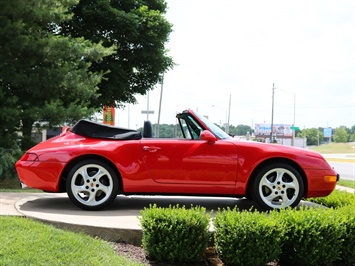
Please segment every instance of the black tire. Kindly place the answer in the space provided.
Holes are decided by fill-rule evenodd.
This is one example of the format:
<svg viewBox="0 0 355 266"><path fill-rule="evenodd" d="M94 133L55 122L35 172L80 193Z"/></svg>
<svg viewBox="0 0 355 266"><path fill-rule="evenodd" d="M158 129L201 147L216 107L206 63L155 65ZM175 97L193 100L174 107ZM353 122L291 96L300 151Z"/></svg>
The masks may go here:
<svg viewBox="0 0 355 266"><path fill-rule="evenodd" d="M265 167L256 174L252 187L252 193L253 197L260 207L266 210L277 209L289 207L294 207L298 205L304 194L304 186L303 181L299 172L289 165L282 163L274 164Z"/></svg>
<svg viewBox="0 0 355 266"><path fill-rule="evenodd" d="M99 210L104 208L110 204L116 197L118 192L118 177L115 171L110 166L103 162L98 160L85 160L75 165L69 173L66 183L66 188L68 196L73 203L80 208L86 210Z"/></svg>

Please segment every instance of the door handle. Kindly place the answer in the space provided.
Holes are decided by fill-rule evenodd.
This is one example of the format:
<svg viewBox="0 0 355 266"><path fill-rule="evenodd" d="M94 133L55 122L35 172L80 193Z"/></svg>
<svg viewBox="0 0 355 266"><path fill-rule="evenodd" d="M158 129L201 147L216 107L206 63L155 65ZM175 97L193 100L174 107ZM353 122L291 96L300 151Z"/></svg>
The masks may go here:
<svg viewBox="0 0 355 266"><path fill-rule="evenodd" d="M151 146L143 146L143 150L145 151L154 152L158 151L162 148L159 147Z"/></svg>

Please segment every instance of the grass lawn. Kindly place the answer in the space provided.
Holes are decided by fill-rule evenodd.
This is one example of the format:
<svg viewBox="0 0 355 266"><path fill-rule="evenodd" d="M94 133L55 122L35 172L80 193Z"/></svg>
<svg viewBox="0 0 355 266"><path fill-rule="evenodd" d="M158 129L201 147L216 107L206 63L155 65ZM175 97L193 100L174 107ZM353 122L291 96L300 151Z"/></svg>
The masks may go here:
<svg viewBox="0 0 355 266"><path fill-rule="evenodd" d="M1 227L0 234L0 265L93 265L104 265L141 266L141 264L117 255L113 249L113 245L103 240L97 239L84 234L80 234L62 230L27 218L4 216L0 216L0 223Z"/></svg>
<svg viewBox="0 0 355 266"><path fill-rule="evenodd" d="M341 180L336 183L340 186L348 187L351 188L355 189L355 181L349 180Z"/></svg>
<svg viewBox="0 0 355 266"><path fill-rule="evenodd" d="M309 149L317 151L324 154L343 154L341 153L348 154L355 154L355 143L353 142L351 143L333 143L325 144L318 146L313 146L309 147Z"/></svg>

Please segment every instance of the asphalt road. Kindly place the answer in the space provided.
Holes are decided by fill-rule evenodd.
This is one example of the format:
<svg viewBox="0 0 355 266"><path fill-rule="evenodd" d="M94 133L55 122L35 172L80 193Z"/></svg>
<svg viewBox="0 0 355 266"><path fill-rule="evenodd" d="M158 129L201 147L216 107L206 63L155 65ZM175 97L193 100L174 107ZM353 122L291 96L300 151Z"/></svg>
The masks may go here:
<svg viewBox="0 0 355 266"><path fill-rule="evenodd" d="M355 163L354 161L344 162L329 161L329 164L337 171L340 176L340 179L343 180L350 180L355 181Z"/></svg>

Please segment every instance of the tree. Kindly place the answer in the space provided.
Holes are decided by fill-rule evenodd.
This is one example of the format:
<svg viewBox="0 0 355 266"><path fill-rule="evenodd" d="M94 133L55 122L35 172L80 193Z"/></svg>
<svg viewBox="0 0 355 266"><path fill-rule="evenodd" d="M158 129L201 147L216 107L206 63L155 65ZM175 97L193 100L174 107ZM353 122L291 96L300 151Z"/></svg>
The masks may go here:
<svg viewBox="0 0 355 266"><path fill-rule="evenodd" d="M159 82L164 72L173 66L172 58L168 57L164 46L172 29L172 25L164 18L167 6L164 0L128 0L122 1L114 0L82 0L70 10L74 13L73 19L62 24L62 33L68 36L83 37L94 42L103 41L104 47L117 46L116 53L106 57L102 61L93 63L90 69L94 71L110 71L106 77L99 86L99 96L95 101L91 101L90 106L99 107L103 104L121 106L125 103L136 103L135 94L144 94Z"/></svg>
<svg viewBox="0 0 355 266"><path fill-rule="evenodd" d="M351 127L349 135L349 141L354 142L355 142L355 125Z"/></svg>
<svg viewBox="0 0 355 266"><path fill-rule="evenodd" d="M229 126L229 134L237 136L245 136L247 133L248 131L251 135L253 131L251 127L247 125L245 125L239 124L241 125L237 125L236 127L232 125Z"/></svg>
<svg viewBox="0 0 355 266"><path fill-rule="evenodd" d="M70 36L63 36L58 34L60 29L58 25L63 21L70 19L70 15L67 11L73 4L77 4L77 0L31 0L27 1L20 0L0 1L0 41L0 59L2 63L0 69L0 97L2 110L6 109L6 117L0 116L1 122L9 122L12 131L15 126L21 125L22 133L22 149L27 149L33 145L31 135L34 122L44 122L55 125L66 121L75 120L92 114L96 110L90 105L90 101L96 101L98 97L98 90L97 85L101 82L104 72L99 70L93 70L89 71L89 67L96 62L100 62L104 57L114 53L114 47L105 48L99 43L95 44L83 38L74 38Z"/></svg>
<svg viewBox="0 0 355 266"><path fill-rule="evenodd" d="M307 145L318 145L319 141L319 140L323 139L323 133L316 128L312 128L308 129L303 129L301 132L297 133L297 137L303 138L305 135L307 139Z"/></svg>
<svg viewBox="0 0 355 266"><path fill-rule="evenodd" d="M159 137L162 138L173 138L175 137L175 133L174 135L176 125L170 124L171 125L165 124L163 124L159 126ZM156 129L157 125L158 124L154 124L153 128Z"/></svg>
<svg viewBox="0 0 355 266"><path fill-rule="evenodd" d="M343 126L340 127L336 129L333 137L334 141L335 142L339 143L340 142L345 142L343 143L347 142L348 138L348 135L345 127Z"/></svg>

